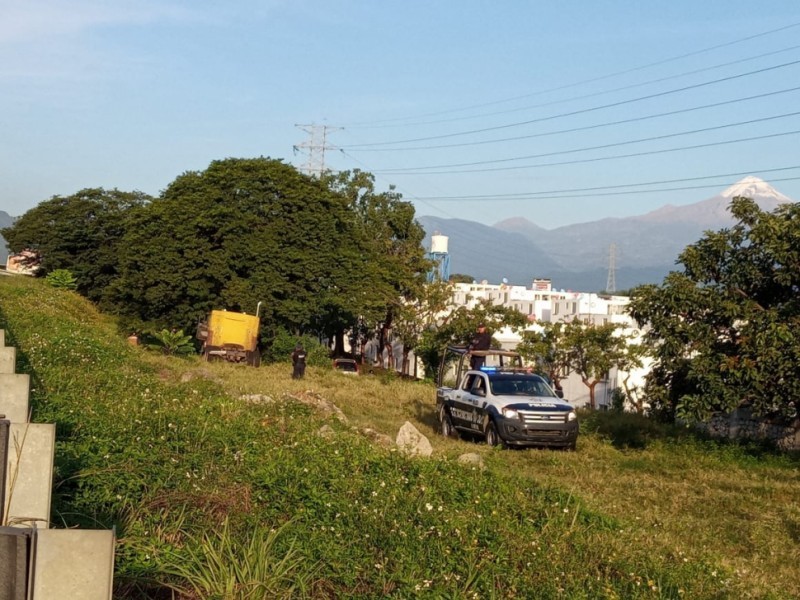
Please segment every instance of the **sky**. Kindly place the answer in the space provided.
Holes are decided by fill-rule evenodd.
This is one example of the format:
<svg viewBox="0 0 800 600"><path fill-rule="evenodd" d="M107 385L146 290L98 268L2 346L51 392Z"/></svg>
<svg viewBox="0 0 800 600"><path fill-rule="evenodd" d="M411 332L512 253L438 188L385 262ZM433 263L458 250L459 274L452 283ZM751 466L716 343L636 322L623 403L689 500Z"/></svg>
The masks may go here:
<svg viewBox="0 0 800 600"><path fill-rule="evenodd" d="M379 191L393 187L414 204L418 215L466 219L488 224L520 216L546 228L604 218L643 214L666 204L689 204L712 196L748 174L762 177L792 199L800 200L800 9L796 0L679 0L652 2L613 0L439 0L231 0L227 2L163 0L0 0L0 210L17 217L43 200L93 187L139 190L157 197L180 173L205 169L211 161L231 157L272 156L302 168L357 169L373 172Z"/></svg>

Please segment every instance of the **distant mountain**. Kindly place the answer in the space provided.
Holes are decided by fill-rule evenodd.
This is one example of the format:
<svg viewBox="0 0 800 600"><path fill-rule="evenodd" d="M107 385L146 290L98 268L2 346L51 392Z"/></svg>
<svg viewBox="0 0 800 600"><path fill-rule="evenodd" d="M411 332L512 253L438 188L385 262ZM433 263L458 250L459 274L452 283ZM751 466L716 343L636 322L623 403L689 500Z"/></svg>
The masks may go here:
<svg viewBox="0 0 800 600"><path fill-rule="evenodd" d="M658 283L674 267L679 254L688 245L698 240L706 230L715 230L731 225L733 220L728 210L731 199L736 196L751 197L763 210L772 211L780 204L793 201L759 178L747 177L713 197L697 203L683 206L668 205L643 215L624 218L610 218L547 230L521 217L504 220L490 227L467 221L420 217L419 221L428 233L437 230L449 237L451 271L472 275L477 279L498 282L504 277L517 284L529 284L534 277L551 277L554 287L592 291L606 288L611 244L615 245L616 289L626 289L642 283ZM461 252L462 238L474 235L479 230L482 244L472 243L465 254ZM507 260L500 264L486 258L486 252L493 252L504 248ZM512 239L514 251L508 246ZM520 237L530 244L525 246Z"/></svg>
<svg viewBox="0 0 800 600"><path fill-rule="evenodd" d="M0 229L11 226L14 222L14 218L4 211L0 211ZM7 260L8 252L5 240L1 235L0 238L0 260L4 266Z"/></svg>

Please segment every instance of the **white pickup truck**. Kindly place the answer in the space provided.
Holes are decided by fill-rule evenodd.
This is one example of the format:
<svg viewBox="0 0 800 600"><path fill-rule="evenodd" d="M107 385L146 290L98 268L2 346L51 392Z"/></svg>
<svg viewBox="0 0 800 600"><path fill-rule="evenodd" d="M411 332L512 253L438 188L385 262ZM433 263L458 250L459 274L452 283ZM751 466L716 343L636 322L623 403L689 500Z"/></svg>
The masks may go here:
<svg viewBox="0 0 800 600"><path fill-rule="evenodd" d="M523 367L518 354L506 351L485 351L486 364L478 370L464 369L469 353L451 347L448 352L458 357L455 382L452 387L444 384L444 370L440 371L437 393L437 412L442 434L449 437L463 434L483 438L491 446L551 446L575 449L580 425L573 407L559 397L544 378ZM452 361L442 360L445 365Z"/></svg>

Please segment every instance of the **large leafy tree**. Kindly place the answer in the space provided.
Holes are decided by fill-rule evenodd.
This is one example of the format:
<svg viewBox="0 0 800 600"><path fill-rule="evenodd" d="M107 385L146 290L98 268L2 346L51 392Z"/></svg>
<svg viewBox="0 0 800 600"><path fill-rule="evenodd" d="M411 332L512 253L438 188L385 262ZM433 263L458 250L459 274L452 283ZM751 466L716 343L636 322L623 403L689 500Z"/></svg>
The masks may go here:
<svg viewBox="0 0 800 600"><path fill-rule="evenodd" d="M61 269L69 270L75 277L78 291L96 302L101 299L106 288L117 277L118 255L121 240L128 228L132 209L144 206L153 199L143 193L94 188L82 190L69 196L57 196L41 203L24 214L11 227L1 230L11 251L19 252L27 248L37 251L41 258L41 275Z"/></svg>
<svg viewBox="0 0 800 600"><path fill-rule="evenodd" d="M184 328L190 327L215 307L252 313L261 301L262 331L268 339L282 330L299 333L324 329L327 321L342 311L351 310L359 296L358 277L368 259L353 242L353 219L346 199L315 179L278 160L259 158L255 159L229 159L212 162L204 172L186 172L169 185L160 198L137 212L133 228L126 234L120 277L114 291L122 312L144 321Z"/></svg>
<svg viewBox="0 0 800 600"><path fill-rule="evenodd" d="M383 192L376 191L373 176L367 172L356 170L325 175L323 183L346 198L353 215L354 225L352 243L362 256L368 257L360 276L361 299L354 308L361 324L369 330L377 329L380 347L384 347L396 316L408 302L412 302L422 294L426 275L431 267L422 247L425 232L416 220L414 207L392 188ZM342 320L335 337L341 340L341 332L355 323Z"/></svg>
<svg viewBox="0 0 800 600"><path fill-rule="evenodd" d="M647 285L634 290L630 311L640 324L649 323L648 342L655 352L655 365L648 378L649 401L666 415L701 421L715 411L729 411L747 402L756 414L795 418L800 397L800 204L785 204L771 212L762 211L751 199L733 198L730 209L737 222L731 228L706 233L704 237L684 250L678 259L684 270L670 273L660 285Z"/></svg>

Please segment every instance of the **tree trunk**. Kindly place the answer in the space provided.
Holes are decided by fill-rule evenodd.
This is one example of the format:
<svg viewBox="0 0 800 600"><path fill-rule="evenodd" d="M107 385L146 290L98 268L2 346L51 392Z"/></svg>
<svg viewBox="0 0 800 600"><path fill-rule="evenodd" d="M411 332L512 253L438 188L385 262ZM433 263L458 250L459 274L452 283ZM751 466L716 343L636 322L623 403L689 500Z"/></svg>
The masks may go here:
<svg viewBox="0 0 800 600"><path fill-rule="evenodd" d="M340 329L335 332L334 338L334 342L333 355L338 357L344 355L344 329Z"/></svg>
<svg viewBox="0 0 800 600"><path fill-rule="evenodd" d="M591 382L587 379L582 378L582 382L586 385L589 390L590 402L590 407L592 410L596 410L595 391L595 387L600 381L599 379Z"/></svg>

